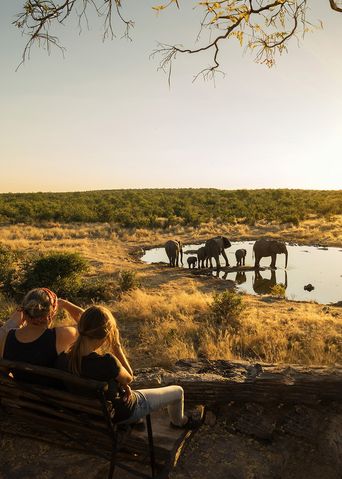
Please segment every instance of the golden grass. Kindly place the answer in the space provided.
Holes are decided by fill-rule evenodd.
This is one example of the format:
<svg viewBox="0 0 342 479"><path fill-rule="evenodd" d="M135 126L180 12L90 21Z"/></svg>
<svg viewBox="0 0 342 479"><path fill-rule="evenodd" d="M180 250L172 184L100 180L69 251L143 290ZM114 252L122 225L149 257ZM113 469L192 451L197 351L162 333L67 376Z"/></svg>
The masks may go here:
<svg viewBox="0 0 342 479"><path fill-rule="evenodd" d="M210 314L210 305L213 299L212 294L194 291L190 293L168 292L151 293L143 290L135 290L123 296L122 300L114 306L114 312L125 335L136 338L129 345L130 354L134 360L135 365L160 365L171 364L180 358L195 358L202 354L211 359L242 359L274 363L333 364L342 362L342 314L338 308L326 308L314 303L296 303L283 300L275 300L269 303L250 296L243 297L246 307L241 319L241 325L236 334L214 323Z"/></svg>
<svg viewBox="0 0 342 479"><path fill-rule="evenodd" d="M34 251L76 251L84 255L92 265L91 276L110 275L115 279L119 270L136 270L146 289L137 289L124 295L120 301L109 305L117 316L122 333L135 366L169 364L181 358L203 355L213 359L249 359L256 361L313 364L333 364L342 362L342 314L338 308L324 309L322 305L278 300L268 303L254 296L245 296L246 309L243 314L240 328L233 334L213 323L210 317L211 292L228 287L224 283L188 275L188 271L176 268L172 271L157 265L145 265L130 253L140 247L162 245L169 238L178 237L185 243L195 243L217 234L224 234L233 240L253 239L265 235L284 238L288 241L306 244L321 244L342 246L342 215L329 220L312 218L297 226L260 223L252 227L240 223L218 226L211 222L197 228L178 226L165 230L125 229L108 224L51 224L43 227L23 225L0 226L0 243L11 247ZM0 319L4 319L13 305L0 297Z"/></svg>

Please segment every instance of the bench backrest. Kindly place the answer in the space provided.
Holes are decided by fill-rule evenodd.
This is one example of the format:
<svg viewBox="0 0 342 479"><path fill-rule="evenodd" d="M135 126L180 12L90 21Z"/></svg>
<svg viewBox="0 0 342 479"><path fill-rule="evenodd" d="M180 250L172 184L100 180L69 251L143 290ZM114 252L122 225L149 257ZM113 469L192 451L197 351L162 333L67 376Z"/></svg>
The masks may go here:
<svg viewBox="0 0 342 479"><path fill-rule="evenodd" d="M88 379L84 379L56 369L42 367L24 363L4 360L0 360L0 406L10 413L21 416L55 429L76 431L84 435L113 437L115 430L112 420L115 414L112 404L106 400L105 394L108 388L108 383ZM55 381L56 386L44 386L33 383L35 377L43 378ZM15 380L16 373L21 373L29 374L31 383Z"/></svg>

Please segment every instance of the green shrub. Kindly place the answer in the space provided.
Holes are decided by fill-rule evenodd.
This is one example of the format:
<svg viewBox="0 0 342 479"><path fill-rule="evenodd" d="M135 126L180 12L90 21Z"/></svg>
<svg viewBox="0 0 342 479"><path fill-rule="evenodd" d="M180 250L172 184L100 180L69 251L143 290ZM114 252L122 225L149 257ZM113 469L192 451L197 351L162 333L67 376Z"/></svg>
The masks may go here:
<svg viewBox="0 0 342 479"><path fill-rule="evenodd" d="M13 283L15 280L17 273L18 266L17 265L18 256L18 252L14 251L9 248L0 245L0 286L2 286L3 291L7 293L13 293Z"/></svg>
<svg viewBox="0 0 342 479"><path fill-rule="evenodd" d="M135 271L125 270L124 270L119 273L118 285L121 292L125 292L138 287L140 286L140 284L136 277L137 275Z"/></svg>
<svg viewBox="0 0 342 479"><path fill-rule="evenodd" d="M210 308L211 312L211 319L214 324L218 326L227 328L229 330L234 333L238 331L241 325L241 315L245 308L243 301L242 295L236 293L232 291L223 291L225 292L215 294L214 299L212 303Z"/></svg>
<svg viewBox="0 0 342 479"><path fill-rule="evenodd" d="M16 308L16 304L9 299L6 295L2 294L0 294L0 326L5 322L7 321L10 315Z"/></svg>
<svg viewBox="0 0 342 479"><path fill-rule="evenodd" d="M26 264L21 285L21 289L25 292L33 288L40 287L47 287L52 289L58 295L66 297L75 297L81 286L82 276L88 269L88 263L82 256L77 253L61 252L53 252L46 255L34 258Z"/></svg>
<svg viewBox="0 0 342 479"><path fill-rule="evenodd" d="M118 293L117 289L117 285L112 280L108 280L97 278L97 279L89 281L84 282L80 288L77 293L77 299L83 300L87 303L92 302L96 303L101 301L107 302L116 299Z"/></svg>
<svg viewBox="0 0 342 479"><path fill-rule="evenodd" d="M280 283L273 286L270 291L270 294L275 297L283 299L285 298L286 290L285 285L281 283Z"/></svg>
<svg viewBox="0 0 342 479"><path fill-rule="evenodd" d="M0 282L4 284L5 283L10 279L13 273L14 254L12 250L1 245L0 246Z"/></svg>

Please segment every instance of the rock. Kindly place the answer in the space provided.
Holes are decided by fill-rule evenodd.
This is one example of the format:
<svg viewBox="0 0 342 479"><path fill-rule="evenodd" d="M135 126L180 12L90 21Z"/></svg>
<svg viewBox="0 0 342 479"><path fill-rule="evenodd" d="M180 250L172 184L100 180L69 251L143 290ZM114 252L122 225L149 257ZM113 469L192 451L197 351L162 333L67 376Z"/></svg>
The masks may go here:
<svg viewBox="0 0 342 479"><path fill-rule="evenodd" d="M309 292L310 292L316 288L310 283L304 286L304 290L308 291Z"/></svg>
<svg viewBox="0 0 342 479"><path fill-rule="evenodd" d="M205 418L204 423L209 426L212 427L216 424L216 419L217 421L216 415L211 411L207 411L205 415Z"/></svg>

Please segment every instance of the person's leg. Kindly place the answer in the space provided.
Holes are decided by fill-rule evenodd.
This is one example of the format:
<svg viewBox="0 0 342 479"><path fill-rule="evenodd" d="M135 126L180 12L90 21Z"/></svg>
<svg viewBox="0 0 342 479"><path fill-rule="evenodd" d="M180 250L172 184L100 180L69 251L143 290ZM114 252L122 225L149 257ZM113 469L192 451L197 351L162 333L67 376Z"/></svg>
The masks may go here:
<svg viewBox="0 0 342 479"><path fill-rule="evenodd" d="M184 414L184 392L181 386L174 385L159 388L138 390L146 399L150 413L151 412L158 410L164 407L167 407L170 420L175 426L182 426L187 423L188 418Z"/></svg>

